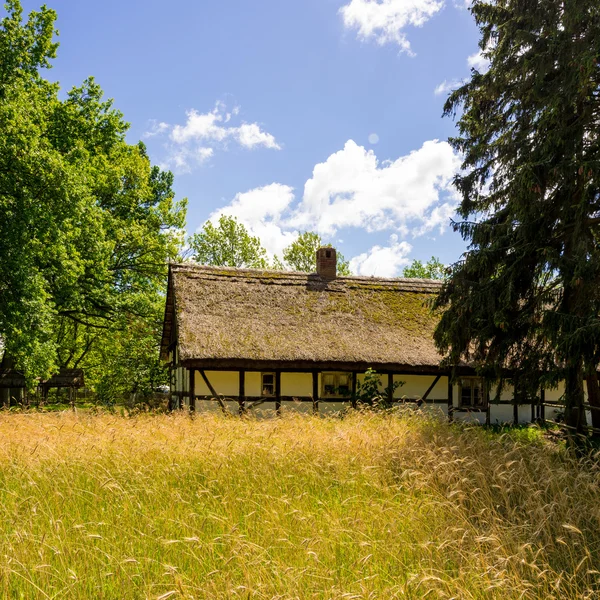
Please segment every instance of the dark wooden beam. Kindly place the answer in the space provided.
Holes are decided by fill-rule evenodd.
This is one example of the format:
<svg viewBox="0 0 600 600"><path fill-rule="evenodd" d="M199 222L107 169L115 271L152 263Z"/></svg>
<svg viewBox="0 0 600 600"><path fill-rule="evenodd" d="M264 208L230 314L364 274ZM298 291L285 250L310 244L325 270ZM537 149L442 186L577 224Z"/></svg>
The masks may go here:
<svg viewBox="0 0 600 600"><path fill-rule="evenodd" d="M422 401L426 401L429 395L433 389L439 381L441 377L441 374L436 376L433 382L429 387L421 398Z"/></svg>
<svg viewBox="0 0 600 600"><path fill-rule="evenodd" d="M397 375L427 375L434 376L439 374L443 376L448 374L448 368L434 365L418 366L395 363L383 363L379 364L356 362L345 362L329 361L319 362L304 360L277 361L273 360L238 359L186 359L181 361L183 366L214 371L235 371L242 369L249 371L265 372L279 370L285 372L310 372L316 369L320 371L336 371L364 373L370 367L381 373L391 372ZM454 369L455 375L477 375L473 368L460 366Z"/></svg>
<svg viewBox="0 0 600 600"><path fill-rule="evenodd" d="M448 418L449 422L453 421L454 406L453 405L453 388L452 375L448 375Z"/></svg>
<svg viewBox="0 0 600 600"><path fill-rule="evenodd" d="M355 410L357 407L357 375L356 371L352 371L352 406Z"/></svg>
<svg viewBox="0 0 600 600"><path fill-rule="evenodd" d="M256 406L260 404L277 401L275 396L264 397L260 396L246 396L246 410L252 409L252 405ZM282 406L285 402L308 403L314 403L313 396L286 396L282 395L281 398ZM328 403L338 403L342 404L351 402L351 397L333 397L324 399ZM419 403L421 398L395 398L393 403ZM197 395L195 400L210 401L218 402L213 395ZM433 404L447 405L447 399L434 399L429 401ZM221 400L226 401L237 402L238 396L233 397L221 396ZM174 397L178 397L178 392L173 392ZM183 396L188 397L187 392ZM321 399L319 396L319 403Z"/></svg>
<svg viewBox="0 0 600 600"><path fill-rule="evenodd" d="M189 412L195 412L195 369L191 368L189 371Z"/></svg>
<svg viewBox="0 0 600 600"><path fill-rule="evenodd" d="M222 410L224 414L229 414L225 405L223 401L210 382L204 370L200 369L199 371L205 383L209 389L214 398L218 401Z"/></svg>
<svg viewBox="0 0 600 600"><path fill-rule="evenodd" d="M319 409L319 392L318 375L318 371L312 370L312 388L313 410L313 414L318 413Z"/></svg>
<svg viewBox="0 0 600 600"><path fill-rule="evenodd" d="M519 422L518 397L518 384L516 379L513 379L513 403L512 401L513 409L513 424L517 426Z"/></svg>
<svg viewBox="0 0 600 600"><path fill-rule="evenodd" d="M545 424L545 389L541 387L540 394L540 420L542 424Z"/></svg>
<svg viewBox="0 0 600 600"><path fill-rule="evenodd" d="M277 415L281 415L281 371L275 371L275 407Z"/></svg>
<svg viewBox="0 0 600 600"><path fill-rule="evenodd" d="M243 415L245 411L245 404L246 400L245 393L245 371L240 369L239 374L239 392L238 396L239 412L240 415Z"/></svg>
<svg viewBox="0 0 600 600"><path fill-rule="evenodd" d="M394 400L393 372L388 372L387 377L387 399L390 404L392 404Z"/></svg>
<svg viewBox="0 0 600 600"><path fill-rule="evenodd" d="M257 406L261 405L265 402L272 400L272 398L261 398L257 399L246 407L247 410L251 410Z"/></svg>

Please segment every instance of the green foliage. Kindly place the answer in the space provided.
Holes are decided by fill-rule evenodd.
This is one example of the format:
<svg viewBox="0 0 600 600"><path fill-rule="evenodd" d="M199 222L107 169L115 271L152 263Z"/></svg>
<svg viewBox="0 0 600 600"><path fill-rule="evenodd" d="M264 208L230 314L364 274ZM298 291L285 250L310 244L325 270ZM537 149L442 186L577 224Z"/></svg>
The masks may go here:
<svg viewBox="0 0 600 600"><path fill-rule="evenodd" d="M128 125L91 77L60 100L58 86L41 78L39 69L48 67L57 50L53 40L55 13L43 8L21 25L21 4L15 0L7 4L8 15L0 25L0 240L0 333L7 356L25 371L30 383L38 376L47 376L59 366L84 366L87 356L97 343L110 344L116 333L131 326L133 320L157 317L157 300L163 295L167 260L178 256L185 219L185 201L175 203L171 175L151 166L143 144L129 145L124 138Z"/></svg>
<svg viewBox="0 0 600 600"><path fill-rule="evenodd" d="M408 266L403 269L403 277L412 278L437 279L441 280L446 279L447 275L446 273L447 267L436 257L432 257L425 265L422 261L416 259Z"/></svg>
<svg viewBox="0 0 600 600"><path fill-rule="evenodd" d="M292 270L301 272L314 273L317 267L316 262L316 253L318 249L324 245L320 236L314 232L302 232L297 239L284 249L283 254L283 259L286 266ZM346 276L351 275L349 266L349 262L345 260L343 255L337 252L337 274L341 276Z"/></svg>
<svg viewBox="0 0 600 600"><path fill-rule="evenodd" d="M392 386L387 386L382 389L381 377L374 369L370 368L365 372L362 382L357 380L357 386L356 399L358 402L381 408L391 408L391 404L389 401L389 393L393 394L397 388L403 386L405 382L399 381L393 382Z"/></svg>
<svg viewBox="0 0 600 600"><path fill-rule="evenodd" d="M117 329L109 343L98 344L90 358L86 376L94 381L98 400L107 405L134 397L137 402L151 396L159 385L168 385L168 370L159 358L159 350L157 346L157 332L161 329L150 319L131 319L128 327Z"/></svg>
<svg viewBox="0 0 600 600"><path fill-rule="evenodd" d="M234 217L222 215L216 227L210 220L204 224L202 231L191 236L189 244L193 252L194 260L201 264L242 268L267 268L268 264L266 251L262 246L258 237L254 237L249 234L245 226Z"/></svg>
<svg viewBox="0 0 600 600"><path fill-rule="evenodd" d="M481 31L480 47L491 66L485 74L472 69L471 79L450 95L443 110L447 116L461 113L458 123L459 135L449 141L464 158L463 169L454 180L462 199L458 212L464 220L454 226L470 244L464 259L454 265L452 276L436 304L445 310L435 336L437 345L454 365L462 359L474 360L488 377L500 377L500 368L517 369L523 374L518 383L532 393L542 385L565 379L566 423L582 432L585 416L582 409L584 365L597 365L600 358L600 255L598 243L600 232L600 75L598 49L600 45L600 4L595 0L550 1L539 3L473 1L471 10Z"/></svg>

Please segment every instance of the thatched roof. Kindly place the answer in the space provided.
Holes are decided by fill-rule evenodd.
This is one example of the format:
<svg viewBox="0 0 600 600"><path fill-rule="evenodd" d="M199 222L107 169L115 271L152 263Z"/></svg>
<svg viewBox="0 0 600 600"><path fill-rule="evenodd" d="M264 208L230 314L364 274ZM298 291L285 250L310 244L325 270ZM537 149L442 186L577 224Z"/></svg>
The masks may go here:
<svg viewBox="0 0 600 600"><path fill-rule="evenodd" d="M41 382L40 386L49 388L68 387L80 388L84 386L84 373L83 369L71 369L61 368L58 373L54 374L51 378L45 381Z"/></svg>
<svg viewBox="0 0 600 600"><path fill-rule="evenodd" d="M26 379L23 373L14 369L0 369L0 388L26 388Z"/></svg>
<svg viewBox="0 0 600 600"><path fill-rule="evenodd" d="M285 366L298 368L323 367L410 367L414 370L436 370L441 358L433 344L433 332L438 318L431 312L429 302L440 287L440 282L421 279L390 279L359 277L341 277L328 282L316 274L200 266L193 264L171 265L162 349L162 355L166 360L168 345L177 339L181 363L188 366L250 368L254 366Z"/></svg>

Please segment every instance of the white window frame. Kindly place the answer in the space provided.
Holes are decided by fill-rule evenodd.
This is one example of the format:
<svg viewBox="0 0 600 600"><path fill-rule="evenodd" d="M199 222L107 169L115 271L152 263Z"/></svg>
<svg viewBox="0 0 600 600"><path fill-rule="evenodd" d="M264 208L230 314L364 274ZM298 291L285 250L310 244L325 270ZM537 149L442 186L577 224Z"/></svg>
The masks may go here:
<svg viewBox="0 0 600 600"><path fill-rule="evenodd" d="M487 409L488 402L487 393L487 387L484 380L479 377L461 377L459 381L459 408L476 410L479 409ZM465 382L468 382L470 390L471 402L470 404L463 403L463 390ZM476 386L473 384L478 384L480 391L480 402L475 405L475 392Z"/></svg>
<svg viewBox="0 0 600 600"><path fill-rule="evenodd" d="M350 400L352 393L352 373L348 372L321 372L321 398L326 399L330 398L334 399L338 399L342 398ZM343 394L339 393L339 389L341 386L341 381L342 377L347 378L347 382L348 394ZM333 386L336 392L332 393L326 392L325 387L331 384L326 384L326 378L331 377L333 378Z"/></svg>
<svg viewBox="0 0 600 600"><path fill-rule="evenodd" d="M276 375L275 372L261 372L261 397L275 397L277 393L276 385L277 385ZM264 389L265 391L265 386L264 379L265 375L272 377L272 383L266 385L272 385L273 391L274 392L265 394Z"/></svg>

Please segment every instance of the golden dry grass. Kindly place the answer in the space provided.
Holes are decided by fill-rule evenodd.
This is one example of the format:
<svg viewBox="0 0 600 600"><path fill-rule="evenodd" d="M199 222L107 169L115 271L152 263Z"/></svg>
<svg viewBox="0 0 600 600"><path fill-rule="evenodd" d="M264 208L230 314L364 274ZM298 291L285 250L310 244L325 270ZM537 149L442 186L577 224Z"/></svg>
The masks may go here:
<svg viewBox="0 0 600 600"><path fill-rule="evenodd" d="M351 415L343 420L296 416L258 421L199 414L194 420L184 415L124 417L63 414L7 414L0 416L0 524L1 544L0 595L4 598L349 598L597 598L600 588L600 470L590 461L578 464L538 435L509 434L500 436L475 428L466 429L422 416Z"/></svg>

